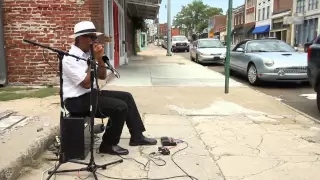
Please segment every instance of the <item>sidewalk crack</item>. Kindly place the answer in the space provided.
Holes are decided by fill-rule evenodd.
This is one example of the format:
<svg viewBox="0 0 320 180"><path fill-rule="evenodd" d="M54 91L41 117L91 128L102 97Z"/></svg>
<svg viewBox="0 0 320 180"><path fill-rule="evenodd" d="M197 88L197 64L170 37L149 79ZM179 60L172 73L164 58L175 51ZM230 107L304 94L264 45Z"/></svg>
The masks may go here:
<svg viewBox="0 0 320 180"><path fill-rule="evenodd" d="M209 148L210 150L210 146L206 145L206 144L201 137L201 133L200 135L199 133L196 129L194 124L193 123L190 119L188 119L193 129L196 134L196 138L199 139L206 148L206 150L209 154L212 160L214 161L218 168L220 172L219 171L220 176L224 179L222 180L226 180L226 178L220 166L215 158L215 157L211 152L210 154Z"/></svg>

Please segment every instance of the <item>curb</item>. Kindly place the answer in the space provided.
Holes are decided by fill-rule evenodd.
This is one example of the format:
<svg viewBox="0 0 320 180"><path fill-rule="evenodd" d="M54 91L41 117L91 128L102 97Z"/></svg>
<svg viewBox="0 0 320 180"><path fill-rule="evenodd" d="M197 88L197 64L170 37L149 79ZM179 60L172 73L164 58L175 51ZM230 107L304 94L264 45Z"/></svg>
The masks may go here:
<svg viewBox="0 0 320 180"><path fill-rule="evenodd" d="M299 110L294 108L294 107L288 105L283 102L276 99L275 97L264 93L252 88L249 89L251 89L266 96L268 96L272 98L281 104L301 115L304 116L309 119L315 122L316 123L320 123L320 120L317 119Z"/></svg>
<svg viewBox="0 0 320 180"><path fill-rule="evenodd" d="M280 101L279 102L292 110L306 117L311 120L315 121L316 123L320 123L320 120L317 119L301 111L294 108L293 107L286 104ZM273 98L275 99L274 96Z"/></svg>
<svg viewBox="0 0 320 180"><path fill-rule="evenodd" d="M40 155L52 144L50 143L54 141L56 135L59 134L59 125L57 125L53 127L48 129L44 129L43 131L43 135L39 138L33 139L28 148L26 149L6 166L1 168L0 171L0 179L3 180L15 180L21 175L25 172L21 171L26 167L32 167L36 159L40 157Z"/></svg>

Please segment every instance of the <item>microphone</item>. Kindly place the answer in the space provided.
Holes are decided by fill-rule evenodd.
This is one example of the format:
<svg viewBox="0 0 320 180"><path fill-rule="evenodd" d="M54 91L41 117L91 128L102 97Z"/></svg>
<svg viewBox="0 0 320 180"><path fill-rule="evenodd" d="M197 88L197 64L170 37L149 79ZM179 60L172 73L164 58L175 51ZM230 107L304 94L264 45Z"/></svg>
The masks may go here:
<svg viewBox="0 0 320 180"><path fill-rule="evenodd" d="M105 64L107 64L107 65L114 75L118 78L119 78L119 74L118 73L113 67L110 63L108 56L104 55L103 55L102 59Z"/></svg>

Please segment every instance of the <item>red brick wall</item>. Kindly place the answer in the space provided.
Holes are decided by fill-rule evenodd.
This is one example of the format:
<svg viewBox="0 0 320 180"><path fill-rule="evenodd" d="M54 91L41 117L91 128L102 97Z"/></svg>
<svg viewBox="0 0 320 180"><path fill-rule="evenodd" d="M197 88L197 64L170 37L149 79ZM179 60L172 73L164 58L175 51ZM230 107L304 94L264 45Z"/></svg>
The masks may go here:
<svg viewBox="0 0 320 180"><path fill-rule="evenodd" d="M174 36L180 35L180 29L178 28L172 28L172 32L171 30L172 34L171 32L172 36Z"/></svg>
<svg viewBox="0 0 320 180"><path fill-rule="evenodd" d="M74 25L78 22L84 20L91 20L96 23L98 30L103 31L103 10L99 7L103 7L103 0L79 0L75 1L55 0L27 1L14 0L12 1L4 1L4 22L5 42L8 70L9 83L30 84L45 84L51 81L57 74L51 66L46 61L43 57L42 50L41 48L22 43L23 38L38 42L58 49L67 50L72 42L74 41L67 36L72 35ZM58 71L58 63L54 52L49 55L45 52L47 61Z"/></svg>
<svg viewBox="0 0 320 180"><path fill-rule="evenodd" d="M160 36L164 36L165 26L164 24L159 24L159 32Z"/></svg>
<svg viewBox="0 0 320 180"><path fill-rule="evenodd" d="M224 15L217 15L215 16L214 17L214 32L220 31L219 30L219 28L226 25L226 16Z"/></svg>
<svg viewBox="0 0 320 180"><path fill-rule="evenodd" d="M292 9L293 4L293 0L274 0L274 5L273 14L276 14L280 12L284 12L283 11Z"/></svg>

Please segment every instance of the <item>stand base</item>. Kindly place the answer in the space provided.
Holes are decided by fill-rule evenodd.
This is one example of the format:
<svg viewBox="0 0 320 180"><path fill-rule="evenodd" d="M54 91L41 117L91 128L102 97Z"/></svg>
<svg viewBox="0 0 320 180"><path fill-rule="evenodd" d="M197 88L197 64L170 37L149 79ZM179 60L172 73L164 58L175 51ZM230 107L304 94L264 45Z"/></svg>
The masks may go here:
<svg viewBox="0 0 320 180"><path fill-rule="evenodd" d="M96 170L101 169L106 169L108 165L109 166L115 164L122 163L123 161L123 159L109 163L101 165L97 165L94 163L87 163L75 161L71 160L67 162L73 163L85 165L87 165L87 167L77 169L59 170L57 169L64 163L59 163L55 168L53 171L48 171L49 176L48 176L46 180L49 180L54 174L61 173L72 172L76 172L85 171L93 173L95 180L98 180L96 173Z"/></svg>

